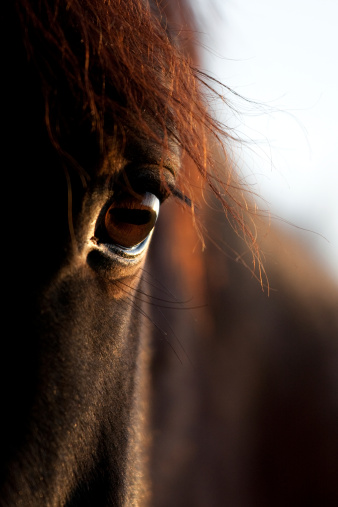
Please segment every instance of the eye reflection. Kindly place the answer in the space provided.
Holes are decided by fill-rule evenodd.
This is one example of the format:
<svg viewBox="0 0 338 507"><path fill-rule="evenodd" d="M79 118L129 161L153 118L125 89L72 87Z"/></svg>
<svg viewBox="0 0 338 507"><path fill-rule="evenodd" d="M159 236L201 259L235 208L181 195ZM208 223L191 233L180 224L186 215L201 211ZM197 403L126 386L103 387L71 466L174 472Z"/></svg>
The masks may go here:
<svg viewBox="0 0 338 507"><path fill-rule="evenodd" d="M137 194L124 196L110 206L106 212L104 219L105 232L112 244L126 248L131 248L136 246L145 240L152 230L156 222L159 212L159 207L160 203L157 197L150 193L146 193L142 196Z"/></svg>

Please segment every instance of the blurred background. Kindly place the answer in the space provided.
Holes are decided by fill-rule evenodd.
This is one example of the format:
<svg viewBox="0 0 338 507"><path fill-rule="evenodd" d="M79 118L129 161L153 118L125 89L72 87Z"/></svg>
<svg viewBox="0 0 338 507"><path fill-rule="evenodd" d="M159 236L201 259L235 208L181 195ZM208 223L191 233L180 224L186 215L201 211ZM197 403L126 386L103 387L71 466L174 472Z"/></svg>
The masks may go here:
<svg viewBox="0 0 338 507"><path fill-rule="evenodd" d="M244 100L229 91L224 96L232 105L232 110L214 103L215 112L244 142L234 146L234 155L243 177L253 190L262 196L271 212L279 217L278 223L304 242L329 273L338 281L338 29L338 2L334 0L208 0L194 0L194 8L198 6L199 29L203 47L201 67L247 100ZM289 221L296 226L290 228Z"/></svg>

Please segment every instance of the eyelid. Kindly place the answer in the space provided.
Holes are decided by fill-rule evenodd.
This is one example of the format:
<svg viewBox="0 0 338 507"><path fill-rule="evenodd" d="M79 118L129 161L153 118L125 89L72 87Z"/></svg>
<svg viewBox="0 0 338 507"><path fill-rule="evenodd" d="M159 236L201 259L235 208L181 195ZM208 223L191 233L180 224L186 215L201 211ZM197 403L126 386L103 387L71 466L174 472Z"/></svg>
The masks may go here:
<svg viewBox="0 0 338 507"><path fill-rule="evenodd" d="M128 164L120 174L119 182L121 190L127 191L133 195L142 195L148 192L153 193L159 200L162 203L172 194L175 187L175 178L172 171L165 167L154 164L146 164L142 165Z"/></svg>
<svg viewBox="0 0 338 507"><path fill-rule="evenodd" d="M156 164L150 164L138 165L130 164L125 168L121 174L122 179L127 185L127 190L132 193L141 194L148 192L153 192L162 204L171 195L182 202L190 208L194 207L193 206L191 199L184 194L180 189L176 187L176 182L175 175L172 169L166 166L160 166Z"/></svg>

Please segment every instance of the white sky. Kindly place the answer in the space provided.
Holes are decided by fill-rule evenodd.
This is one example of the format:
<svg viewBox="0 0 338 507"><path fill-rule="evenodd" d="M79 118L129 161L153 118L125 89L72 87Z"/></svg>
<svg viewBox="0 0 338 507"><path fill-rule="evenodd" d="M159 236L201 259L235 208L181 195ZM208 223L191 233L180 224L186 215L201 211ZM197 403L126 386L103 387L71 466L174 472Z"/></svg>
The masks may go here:
<svg viewBox="0 0 338 507"><path fill-rule="evenodd" d="M199 0L206 50L203 66L216 77L244 97L260 103L263 107L251 105L229 95L229 99L241 112L241 116L225 117L226 121L236 127L236 131L240 137L254 141L248 147L242 147L238 154L240 166L255 188L270 204L270 210L282 218L320 234L301 233L295 229L295 234L300 235L310 246L317 256L338 280L338 0Z"/></svg>

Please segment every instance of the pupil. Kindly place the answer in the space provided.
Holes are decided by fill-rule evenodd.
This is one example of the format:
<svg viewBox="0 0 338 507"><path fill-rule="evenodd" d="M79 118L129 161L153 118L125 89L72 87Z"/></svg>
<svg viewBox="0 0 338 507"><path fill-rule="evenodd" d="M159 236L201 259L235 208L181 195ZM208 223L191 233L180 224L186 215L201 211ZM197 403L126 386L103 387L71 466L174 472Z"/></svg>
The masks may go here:
<svg viewBox="0 0 338 507"><path fill-rule="evenodd" d="M152 217L151 216L151 212L147 210L142 210L122 208L112 208L109 212L111 219L115 222L125 223L135 225L144 225L150 222Z"/></svg>

